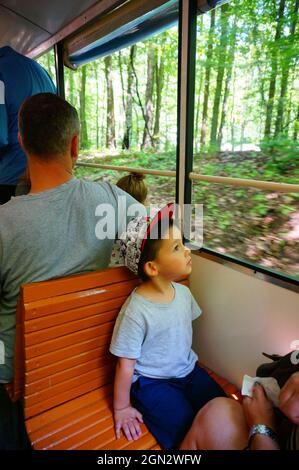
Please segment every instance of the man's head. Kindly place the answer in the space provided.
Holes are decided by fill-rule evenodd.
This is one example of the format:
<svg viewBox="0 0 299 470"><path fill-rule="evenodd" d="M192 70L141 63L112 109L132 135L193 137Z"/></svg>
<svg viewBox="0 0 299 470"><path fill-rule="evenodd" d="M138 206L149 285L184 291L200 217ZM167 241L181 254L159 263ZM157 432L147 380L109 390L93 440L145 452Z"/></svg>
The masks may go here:
<svg viewBox="0 0 299 470"><path fill-rule="evenodd" d="M78 153L78 145L79 121L76 109L63 99L51 93L42 93L29 97L22 105L19 112L19 122L20 142L24 150L29 156L33 156L42 160L46 161L68 157L76 158Z"/></svg>

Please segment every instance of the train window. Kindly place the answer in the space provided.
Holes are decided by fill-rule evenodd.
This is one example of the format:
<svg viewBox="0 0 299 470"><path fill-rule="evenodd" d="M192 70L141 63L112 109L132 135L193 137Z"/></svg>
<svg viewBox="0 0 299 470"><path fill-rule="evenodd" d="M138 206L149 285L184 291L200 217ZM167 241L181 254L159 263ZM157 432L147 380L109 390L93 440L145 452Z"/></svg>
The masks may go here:
<svg viewBox="0 0 299 470"><path fill-rule="evenodd" d="M83 65L74 71L65 69L65 78L66 98L78 109L81 123L81 147L80 164L76 170L76 176L93 179L106 179L114 183L125 174L111 169L84 167L82 163L108 165L135 168L153 169L162 172L161 176L149 174L145 177L148 188L148 202L159 206L175 199L175 183L177 128L177 84L178 50L178 28L175 26L150 38Z"/></svg>
<svg viewBox="0 0 299 470"><path fill-rule="evenodd" d="M55 65L54 50L53 48L41 56L37 59L36 59L47 71L51 77L54 83L56 84L56 78Z"/></svg>
<svg viewBox="0 0 299 470"><path fill-rule="evenodd" d="M192 203L204 203L204 247L262 266L289 276L299 277L299 252L298 248L299 228L299 195L286 188L284 192L278 192L276 186L243 187L238 185L237 178L287 184L299 184L299 73L298 52L299 2L292 0L282 0L275 2L264 0L233 0L197 18L197 49L196 72L194 150L193 172L205 175L233 178L232 184L193 180Z"/></svg>

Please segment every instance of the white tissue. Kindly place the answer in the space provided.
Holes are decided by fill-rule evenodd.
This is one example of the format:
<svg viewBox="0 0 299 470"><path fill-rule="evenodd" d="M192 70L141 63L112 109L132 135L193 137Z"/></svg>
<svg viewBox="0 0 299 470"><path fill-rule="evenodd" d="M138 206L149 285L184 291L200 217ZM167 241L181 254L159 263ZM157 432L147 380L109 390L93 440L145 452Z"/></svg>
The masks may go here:
<svg viewBox="0 0 299 470"><path fill-rule="evenodd" d="M256 377L251 377L247 375L244 375L243 380L242 389L241 393L250 397L252 397L252 389L255 382L260 383L264 389L268 399L272 402L275 407L278 407L279 403L279 398L280 388L276 379L272 377L262 377L264 378Z"/></svg>

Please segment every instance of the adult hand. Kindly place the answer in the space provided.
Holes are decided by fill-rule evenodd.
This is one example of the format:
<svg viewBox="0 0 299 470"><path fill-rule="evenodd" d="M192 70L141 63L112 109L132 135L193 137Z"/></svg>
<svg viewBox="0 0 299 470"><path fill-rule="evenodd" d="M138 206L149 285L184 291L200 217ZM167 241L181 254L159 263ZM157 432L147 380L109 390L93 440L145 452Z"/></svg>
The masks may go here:
<svg viewBox="0 0 299 470"><path fill-rule="evenodd" d="M299 425L299 372L295 372L287 381L283 387L280 392L279 399L279 407L282 412L295 424Z"/></svg>
<svg viewBox="0 0 299 470"><path fill-rule="evenodd" d="M143 423L143 419L141 413L136 409L130 405L124 409L118 410L114 410L115 429L117 438L120 438L121 434L121 428L129 441L133 440L137 440L140 436L142 432L141 431L139 423Z"/></svg>
<svg viewBox="0 0 299 470"><path fill-rule="evenodd" d="M260 384L255 384L252 390L252 397L245 397L243 401L243 407L246 419L249 427L258 424L263 424L269 427L274 430L275 428L275 418L273 410L273 406L271 402L267 398L263 388Z"/></svg>

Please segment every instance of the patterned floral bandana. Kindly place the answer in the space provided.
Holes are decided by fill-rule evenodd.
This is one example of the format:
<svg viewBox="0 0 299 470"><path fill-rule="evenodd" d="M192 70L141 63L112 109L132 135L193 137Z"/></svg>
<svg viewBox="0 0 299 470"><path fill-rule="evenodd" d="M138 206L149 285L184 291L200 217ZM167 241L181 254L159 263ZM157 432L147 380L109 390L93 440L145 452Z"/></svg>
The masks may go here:
<svg viewBox="0 0 299 470"><path fill-rule="evenodd" d="M138 267L142 251L141 252L141 247L145 236L147 231L148 226L150 222L149 218L141 216L139 216L130 220L127 227L127 231L123 234L121 236L117 243L120 247L120 260L123 260L124 263L133 273L138 274Z"/></svg>
<svg viewBox="0 0 299 470"><path fill-rule="evenodd" d="M174 210L174 204L171 203L162 208L151 220L149 217L139 216L131 219L127 226L127 231L120 236L116 243L119 245L120 251L120 259L134 274L138 275L138 268L141 255L146 241L150 236L150 232L157 223L165 217L172 218Z"/></svg>

